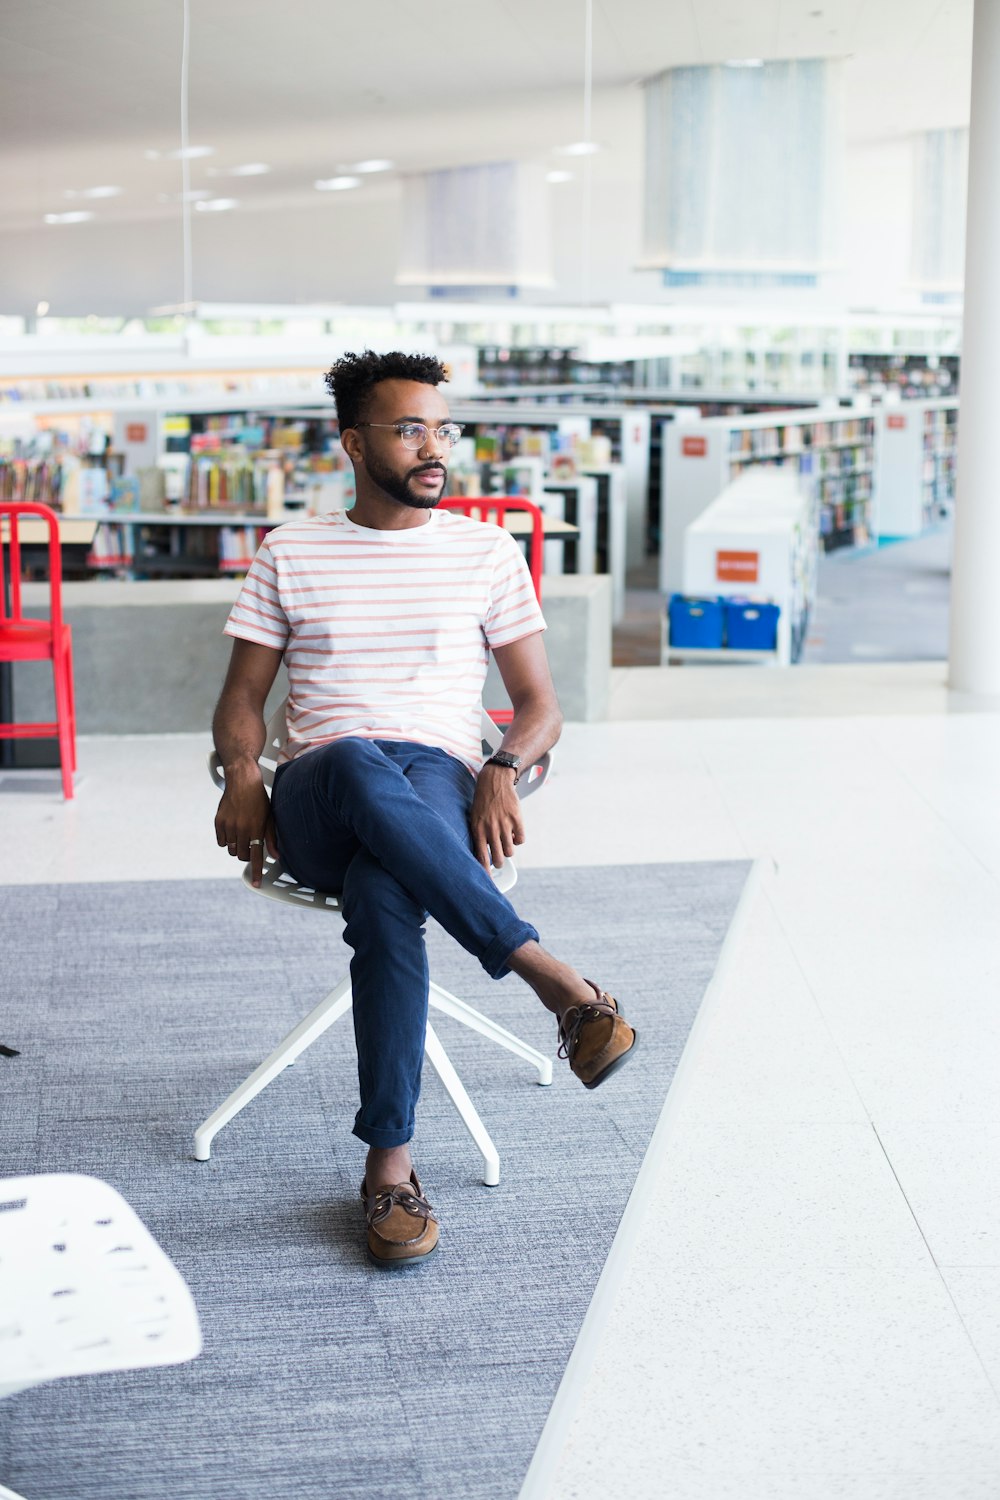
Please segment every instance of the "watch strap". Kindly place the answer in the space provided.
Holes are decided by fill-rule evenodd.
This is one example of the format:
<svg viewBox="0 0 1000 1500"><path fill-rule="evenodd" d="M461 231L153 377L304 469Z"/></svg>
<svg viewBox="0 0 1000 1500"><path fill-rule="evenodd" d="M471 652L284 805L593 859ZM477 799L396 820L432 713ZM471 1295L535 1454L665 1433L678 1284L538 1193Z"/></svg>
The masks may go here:
<svg viewBox="0 0 1000 1500"><path fill-rule="evenodd" d="M515 772L515 785L519 779L521 757L500 749L487 758L484 764L495 764Z"/></svg>

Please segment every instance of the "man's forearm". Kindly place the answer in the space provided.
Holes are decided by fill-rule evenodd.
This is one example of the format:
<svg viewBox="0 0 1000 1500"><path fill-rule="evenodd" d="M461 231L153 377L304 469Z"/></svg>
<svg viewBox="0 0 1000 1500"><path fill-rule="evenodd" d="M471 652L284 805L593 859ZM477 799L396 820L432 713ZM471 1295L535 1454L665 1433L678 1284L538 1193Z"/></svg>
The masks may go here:
<svg viewBox="0 0 1000 1500"><path fill-rule="evenodd" d="M256 769L265 744L266 726L261 710L243 695L227 690L220 697L213 720L213 736L216 750L220 758L227 779Z"/></svg>
<svg viewBox="0 0 1000 1500"><path fill-rule="evenodd" d="M533 764L558 741L563 723L562 715L557 705L546 703L529 703L515 710L512 721L505 731L502 742L502 749L520 756L523 769Z"/></svg>

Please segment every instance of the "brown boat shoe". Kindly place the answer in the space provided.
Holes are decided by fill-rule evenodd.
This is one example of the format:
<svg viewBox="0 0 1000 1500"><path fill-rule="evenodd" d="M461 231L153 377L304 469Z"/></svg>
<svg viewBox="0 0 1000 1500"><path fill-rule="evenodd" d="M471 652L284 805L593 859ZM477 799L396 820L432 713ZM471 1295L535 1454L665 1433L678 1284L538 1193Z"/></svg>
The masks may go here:
<svg viewBox="0 0 1000 1500"><path fill-rule="evenodd" d="M585 1005L571 1007L563 1012L558 1024L559 1046L558 1055L567 1059L574 1074L590 1089L594 1089L627 1061L635 1047L637 1034L619 1014L617 1001L591 981L585 980L595 992L595 1001Z"/></svg>
<svg viewBox="0 0 1000 1500"><path fill-rule="evenodd" d="M400 1267L422 1260L436 1248L439 1238L439 1227L431 1206L425 1197L415 1172L411 1172L410 1182L380 1189L372 1194L368 1194L366 1178L361 1184L360 1195L363 1200L367 1223L367 1245L369 1258L382 1267Z"/></svg>

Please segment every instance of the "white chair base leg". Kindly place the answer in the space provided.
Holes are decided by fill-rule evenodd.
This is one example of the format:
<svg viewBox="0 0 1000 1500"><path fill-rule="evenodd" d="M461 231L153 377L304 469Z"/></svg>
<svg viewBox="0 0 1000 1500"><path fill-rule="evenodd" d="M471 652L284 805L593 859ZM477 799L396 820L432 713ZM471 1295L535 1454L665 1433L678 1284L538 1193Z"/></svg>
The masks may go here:
<svg viewBox="0 0 1000 1500"><path fill-rule="evenodd" d="M195 1131L195 1160L209 1161L213 1137L258 1094L352 1006L351 980L347 975L307 1017L286 1036L272 1052ZM499 1154L432 1026L427 1024L425 1051L484 1158L484 1183L491 1187L500 1181ZM429 1004L535 1066L540 1086L552 1083L552 1063L549 1058L432 981L429 986ZM0 1500L5 1498L0 1487Z"/></svg>
<svg viewBox="0 0 1000 1500"><path fill-rule="evenodd" d="M351 982L348 976L338 984L314 1010L288 1034L278 1046L195 1132L195 1160L209 1161L212 1141L215 1135L303 1051L351 1007Z"/></svg>
<svg viewBox="0 0 1000 1500"><path fill-rule="evenodd" d="M0 1500L24 1500L24 1497L18 1493L0 1484Z"/></svg>
<svg viewBox="0 0 1000 1500"><path fill-rule="evenodd" d="M552 1060L458 998L431 981L429 985L429 1000L431 1005L534 1065L538 1071L538 1081L541 1086L551 1085L553 1073Z"/></svg>
<svg viewBox="0 0 1000 1500"><path fill-rule="evenodd" d="M429 1020L426 1029L425 1052L436 1071L482 1155L484 1160L484 1183L488 1186L497 1186L500 1180L499 1155L493 1142Z"/></svg>

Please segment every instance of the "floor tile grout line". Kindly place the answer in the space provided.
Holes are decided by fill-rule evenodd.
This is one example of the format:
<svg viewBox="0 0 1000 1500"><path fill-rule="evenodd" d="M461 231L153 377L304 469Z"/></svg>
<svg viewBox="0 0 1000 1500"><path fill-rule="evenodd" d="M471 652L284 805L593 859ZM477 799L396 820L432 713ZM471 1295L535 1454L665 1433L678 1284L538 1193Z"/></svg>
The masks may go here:
<svg viewBox="0 0 1000 1500"><path fill-rule="evenodd" d="M700 733L697 729L694 737L698 755L705 774L716 795L720 806L723 810L730 828L741 846L745 857L756 857L751 854L738 819L727 798L721 782L714 771L708 757L702 737L704 731L701 727L706 721L700 721ZM767 858L773 861L773 857L768 854Z"/></svg>
<svg viewBox="0 0 1000 1500"><path fill-rule="evenodd" d="M874 1128L874 1122L872 1114L817 994L793 939L784 922L773 892L764 883L763 894L778 929L784 939L804 987L810 998L812 1006L832 1049L835 1054L869 1124ZM770 857L769 862L776 877L780 878L780 868L777 861Z"/></svg>
<svg viewBox="0 0 1000 1500"><path fill-rule="evenodd" d="M627 1277L635 1244L648 1210L652 1186L660 1176L669 1145L674 1136L706 1036L727 983L737 950L743 945L744 933L761 884L761 861L753 861L724 940L719 956L686 1042L602 1271L535 1449L517 1500L548 1500L554 1473L597 1355L600 1341L611 1321L616 1299Z"/></svg>
<svg viewBox="0 0 1000 1500"><path fill-rule="evenodd" d="M1000 885L1000 872L991 868L950 822L947 817L934 803L905 769L870 733L867 737L872 745L876 748L898 776L906 783L915 797L947 831L956 844L976 863L991 882Z"/></svg>
<svg viewBox="0 0 1000 1500"><path fill-rule="evenodd" d="M778 928L787 945L802 981L811 999L814 1010L867 1119L874 1129L874 1119L834 1032L823 1006L810 980L795 942L782 917L774 892L764 880L763 893ZM706 758L706 770L717 790L720 801L742 844L743 840L739 822L722 787ZM768 853L765 862L780 881L780 864L773 854ZM904 775L881 746L876 746L895 775ZM865 739L875 743L866 724L861 731ZM916 788L910 787L919 802L924 800ZM949 832L964 849L964 844L949 827ZM931 814L939 819L937 811L931 807Z"/></svg>
<svg viewBox="0 0 1000 1500"><path fill-rule="evenodd" d="M892 1174L903 1200L923 1242L943 1288L995 1399L1000 1407L1000 1387L994 1379L979 1350L944 1274L944 1269L936 1257L914 1207L898 1174L877 1127L873 1120L872 1130L879 1147Z"/></svg>
<svg viewBox="0 0 1000 1500"><path fill-rule="evenodd" d="M805 971L795 946L782 921L771 892L764 883L762 893L788 946L802 979L833 1048L868 1120L871 1130L891 1172L897 1188L945 1291L993 1394L1000 1404L1000 1389L992 1378L965 1322L912 1204L882 1139L872 1114L856 1081Z"/></svg>
<svg viewBox="0 0 1000 1500"><path fill-rule="evenodd" d="M871 1116L857 1083L849 1067L806 972L803 963L790 934L781 918L773 897L762 874L761 883L763 896L779 931L787 946L795 967L810 998L814 1010L845 1075L849 1082L867 1119L871 1122ZM740 841L744 843L742 831L739 821L722 785L705 755L704 760L707 774L716 788L718 797ZM761 857L762 867L769 866L774 875L780 878L780 866L772 853L768 852L767 857Z"/></svg>

